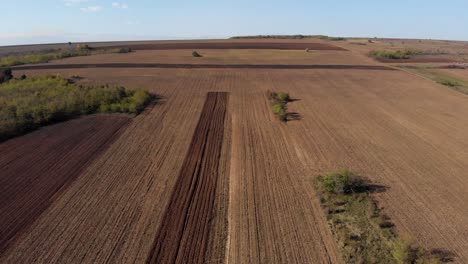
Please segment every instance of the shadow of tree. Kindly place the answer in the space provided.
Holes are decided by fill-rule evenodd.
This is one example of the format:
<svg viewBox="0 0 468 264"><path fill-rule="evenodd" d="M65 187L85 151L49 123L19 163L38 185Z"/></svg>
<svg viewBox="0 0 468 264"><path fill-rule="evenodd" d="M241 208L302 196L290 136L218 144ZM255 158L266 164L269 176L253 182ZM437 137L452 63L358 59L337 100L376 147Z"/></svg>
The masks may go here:
<svg viewBox="0 0 468 264"><path fill-rule="evenodd" d="M286 121L297 121L302 119L302 115L298 114L300 113L294 112L288 112L286 115Z"/></svg>

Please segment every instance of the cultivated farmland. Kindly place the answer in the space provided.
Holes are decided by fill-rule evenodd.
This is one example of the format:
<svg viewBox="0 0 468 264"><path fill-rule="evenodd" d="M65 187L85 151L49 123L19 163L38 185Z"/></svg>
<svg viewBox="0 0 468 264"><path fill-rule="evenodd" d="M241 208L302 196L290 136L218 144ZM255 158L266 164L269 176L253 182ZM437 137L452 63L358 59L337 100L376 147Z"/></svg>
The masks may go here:
<svg viewBox="0 0 468 264"><path fill-rule="evenodd" d="M106 54L57 60L46 64L12 67L15 76L57 74L67 77L78 75L84 77L77 83L118 85L131 88L140 87L160 96L160 100L135 117L116 115L90 116L47 127L1 144L2 153L0 179L9 198L2 200L1 208L12 208L37 194L41 199L33 218L23 219L34 213L14 210L1 220L4 226L20 226L13 236L1 235L3 248L0 262L13 263L341 263L342 259L314 187L314 177L345 167L377 184L385 187L385 191L372 194L381 209L394 223L396 232L410 235L424 248L451 251L457 263L468 262L468 211L464 203L468 198L468 133L468 96L432 81L377 61L367 56L364 46L350 44L353 40L338 43L317 39L295 40L249 40L242 44L241 40L198 42L179 44L172 49L167 45L157 48L158 42L139 44L133 48L129 43L101 44L110 47L125 45L137 51L125 54ZM280 122L272 111L266 91L279 91L290 94L287 110L295 116L294 121ZM39 187L37 192L27 193L21 186ZM34 178L27 186L18 174ZM204 55L200 58L191 57L193 49ZM52 176L56 182L54 186L46 184ZM285 45L295 49L279 49Z"/></svg>

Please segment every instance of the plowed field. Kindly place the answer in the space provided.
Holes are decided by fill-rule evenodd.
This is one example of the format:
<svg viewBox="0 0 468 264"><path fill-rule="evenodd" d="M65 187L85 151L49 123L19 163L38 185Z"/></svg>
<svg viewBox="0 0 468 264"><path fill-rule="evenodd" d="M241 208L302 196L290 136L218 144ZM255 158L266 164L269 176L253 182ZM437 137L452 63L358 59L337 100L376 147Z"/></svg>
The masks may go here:
<svg viewBox="0 0 468 264"><path fill-rule="evenodd" d="M152 263L205 263L205 256L208 244L210 221L217 212L213 212L216 191L219 165L223 139L224 122L228 97L226 93L214 93L210 92L207 97L199 122L196 128L188 154L184 162L167 208L157 234L147 262Z"/></svg>
<svg viewBox="0 0 468 264"><path fill-rule="evenodd" d="M22 231L28 227L80 174L92 160L100 155L118 137L122 127L129 123L129 118L124 116L107 116L102 115L82 118L42 129L29 135L11 140L0 145L0 195L0 253Z"/></svg>
<svg viewBox="0 0 468 264"><path fill-rule="evenodd" d="M468 184L468 96L402 71L390 70L354 52L325 51L334 60L332 65L380 66L371 71L364 68L326 67L325 55L318 61L306 59L299 64L323 66L315 68L222 68L88 68L23 70L15 73L81 75L84 82L119 84L128 87L143 87L163 96L161 102L136 118L113 144L82 171L68 188L8 246L0 258L1 263L143 263L149 259L173 263L186 257L210 263L340 263L339 255L311 183L314 176L345 167L387 188L385 192L377 194L377 199L400 233L407 233L428 249L442 248L454 252L458 263L468 263L468 211L466 207ZM267 90L288 92L294 100L287 105L296 118L288 123L280 123L272 113L266 94ZM200 129L200 121L205 120L206 94L213 91L229 93L229 106L221 124L222 110L212 111L213 118ZM187 167L188 160L193 158L200 164L212 164L213 178L193 177L194 166ZM181 229L180 215L185 215L194 222L201 221L200 229ZM187 188L186 181L207 180L203 186ZM208 143L217 145L207 156L200 157ZM128 55L116 55L105 63L116 63ZM100 64L89 56L78 63ZM155 246L168 251L165 256L154 253ZM211 133L216 134L222 142L211 141ZM218 156L218 162L208 162L212 155ZM199 237L190 242L189 233ZM132 63L152 63L149 59ZM191 212L198 205L207 207ZM297 65L293 59L286 64ZM210 191L196 191L199 187ZM248 64L258 63L253 58ZM199 202L214 199L212 203ZM68 64L58 61L53 64Z"/></svg>

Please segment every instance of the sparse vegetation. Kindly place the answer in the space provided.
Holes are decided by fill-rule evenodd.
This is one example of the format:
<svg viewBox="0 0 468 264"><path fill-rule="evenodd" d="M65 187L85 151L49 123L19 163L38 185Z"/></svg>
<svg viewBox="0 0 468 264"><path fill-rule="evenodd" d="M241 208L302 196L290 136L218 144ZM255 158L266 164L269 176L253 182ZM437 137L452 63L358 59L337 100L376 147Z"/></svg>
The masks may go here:
<svg viewBox="0 0 468 264"><path fill-rule="evenodd" d="M439 70L425 67L401 67L401 68L412 72L416 74L429 79L435 82L448 87L455 90L463 93L468 94L468 81L466 80L460 79L447 73L443 72Z"/></svg>
<svg viewBox="0 0 468 264"><path fill-rule="evenodd" d="M413 56L415 55L419 55L423 54L423 52L418 50L412 49L404 49L406 50L388 51L383 50L377 51L373 51L370 53L370 57L371 56L378 59L393 59L397 60L402 59L409 59Z"/></svg>
<svg viewBox="0 0 468 264"><path fill-rule="evenodd" d="M346 40L346 38L340 37L332 37L324 35L306 35L298 34L296 35L263 35L243 36L235 36L230 38L233 39L296 39L313 38L324 39L334 41L339 41Z"/></svg>
<svg viewBox="0 0 468 264"><path fill-rule="evenodd" d="M268 99L270 100L273 113L282 121L285 122L287 121L287 105L290 100L290 97L288 93L282 92L276 92L268 91L267 94Z"/></svg>
<svg viewBox="0 0 468 264"><path fill-rule="evenodd" d="M193 57L201 57L203 56L196 51L193 51L192 54Z"/></svg>
<svg viewBox="0 0 468 264"><path fill-rule="evenodd" d="M99 86L90 86L86 87L76 85L66 79L55 76L41 76L39 77L26 78L25 80L15 79L0 85L0 141L34 130L42 126L70 119L82 115L104 112L116 112L137 114L142 111L151 98L149 93L143 90L129 90L123 87L112 87L107 85Z"/></svg>
<svg viewBox="0 0 468 264"><path fill-rule="evenodd" d="M304 35L299 34L297 35L262 35L244 36L236 36L230 38L232 39L299 39L310 38L314 36Z"/></svg>
<svg viewBox="0 0 468 264"><path fill-rule="evenodd" d="M315 37L315 38L327 40L336 41L343 41L347 39L343 37L335 37L323 35L318 35L313 37Z"/></svg>
<svg viewBox="0 0 468 264"><path fill-rule="evenodd" d="M99 49L92 48L87 45L78 45L76 50L61 50L49 51L38 53L32 53L21 55L12 55L0 58L0 67L8 67L18 65L28 64L45 63L55 59L59 59L71 57L82 56L86 56L99 54L118 53L125 53L132 52L130 48Z"/></svg>
<svg viewBox="0 0 468 264"><path fill-rule="evenodd" d="M410 239L398 237L388 217L383 214L371 196L370 192L384 190L384 187L370 184L364 179L347 170L340 171L317 177L315 183L322 206L326 214L328 222L342 256L345 263L396 263L401 264L428 263L439 263L444 260L441 256L417 247Z"/></svg>

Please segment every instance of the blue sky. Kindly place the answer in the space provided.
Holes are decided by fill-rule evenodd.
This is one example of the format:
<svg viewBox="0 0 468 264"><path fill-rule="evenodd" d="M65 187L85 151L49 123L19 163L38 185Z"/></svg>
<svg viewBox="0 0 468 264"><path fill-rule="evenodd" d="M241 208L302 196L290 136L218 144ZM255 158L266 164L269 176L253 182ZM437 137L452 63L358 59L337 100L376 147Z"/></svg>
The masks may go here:
<svg viewBox="0 0 468 264"><path fill-rule="evenodd" d="M236 35L271 34L320 34L336 36L388 37L468 40L468 1L464 0L443 1L439 0L390 0L386 1L372 0L330 0L326 1L304 0L275 1L255 0L171 0L14 0L1 3L1 21L6 21L0 29L0 45L78 41L168 39L222 38Z"/></svg>

